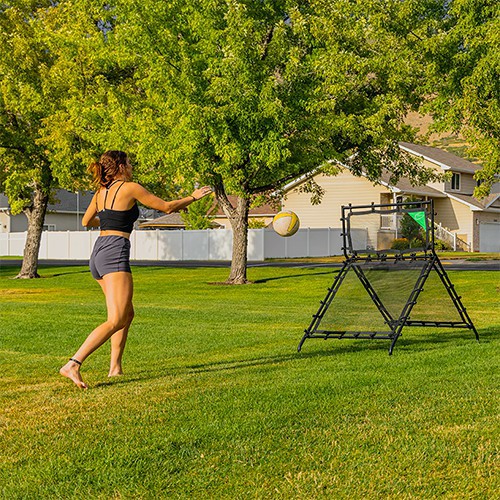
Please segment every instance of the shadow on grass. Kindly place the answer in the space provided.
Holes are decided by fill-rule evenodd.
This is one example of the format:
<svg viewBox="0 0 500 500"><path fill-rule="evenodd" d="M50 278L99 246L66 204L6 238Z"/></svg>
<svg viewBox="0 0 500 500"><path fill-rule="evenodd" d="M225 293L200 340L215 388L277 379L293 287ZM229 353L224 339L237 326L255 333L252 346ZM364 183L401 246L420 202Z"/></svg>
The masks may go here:
<svg viewBox="0 0 500 500"><path fill-rule="evenodd" d="M498 330L497 328L491 327L478 330L479 338L479 342L476 339L472 330L464 329L449 330L443 329L430 333L422 333L415 335L419 328L413 327L413 331L409 331L409 326L400 336L397 341L394 348L394 354L400 348L416 346L423 347L418 351L431 350L435 349L443 344L447 344L458 341L470 341L475 343L487 343L492 339ZM324 341L329 342L342 341L346 340L360 345L359 350L375 349L374 342L388 350L392 341L385 339L338 339L334 338L326 339L310 338L303 344L308 346L312 343ZM349 344L350 348L354 344Z"/></svg>
<svg viewBox="0 0 500 500"><path fill-rule="evenodd" d="M331 274L332 275L337 273L340 271L337 269L328 271L309 273L303 275L299 274L269 278L258 279L253 281L254 284L260 284L278 280L294 278L306 278L311 276Z"/></svg>
<svg viewBox="0 0 500 500"><path fill-rule="evenodd" d="M130 377L124 376L97 383L93 387L98 388L139 382L183 375L206 373L227 372L249 368L300 362L362 352L371 351L379 352L388 356L390 342L386 339L378 341L363 339L355 340L347 338L348 344L338 339L310 339L308 343L304 344L302 352L292 352L288 354L262 356L254 358L234 360L224 360L206 363L192 364L184 366L167 368L162 371L152 371L146 370ZM397 342L392 357L397 356L398 350L403 351L407 354L412 352L430 352L442 348L444 344L449 344L453 342L470 340L471 344L478 344L471 330L451 331L417 337L412 339L409 334L400 337ZM496 333L495 327L478 330L480 338L480 343L489 343ZM319 341L324 343L321 349L317 350ZM313 350L304 352L308 347Z"/></svg>
<svg viewBox="0 0 500 500"><path fill-rule="evenodd" d="M334 356L346 351L340 348L338 349L330 349L308 353L295 353L280 355L265 356L254 358L238 360L225 360L214 362L188 365L184 366L167 368L161 372L144 370L139 374L130 377L126 376L94 384L93 388L112 386L157 379L161 379L165 377L204 373L225 372L248 368L279 364L298 361L315 358ZM350 345L350 351L363 350Z"/></svg>
<svg viewBox="0 0 500 500"><path fill-rule="evenodd" d="M41 276L44 278L50 278L63 276L67 275L80 274L85 274L90 273L90 269L86 269L84 270L74 271L70 271L52 274L51 275Z"/></svg>

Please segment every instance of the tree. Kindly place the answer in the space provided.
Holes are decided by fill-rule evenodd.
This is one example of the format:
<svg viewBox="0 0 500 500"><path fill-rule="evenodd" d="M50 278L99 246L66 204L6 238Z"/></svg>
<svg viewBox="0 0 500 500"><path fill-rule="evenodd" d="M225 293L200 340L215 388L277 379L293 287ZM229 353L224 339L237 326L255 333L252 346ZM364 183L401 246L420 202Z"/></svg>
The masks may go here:
<svg viewBox="0 0 500 500"><path fill-rule="evenodd" d="M71 151L70 155L62 155L51 146L53 133L58 133L59 126L67 129L68 125L60 120L61 111L74 82L69 73L62 71L56 56L45 39L45 31L50 22L55 3L49 1L14 1L0 8L0 43L2 47L0 55L0 165L2 172L0 176L0 188L7 194L13 215L22 211L28 219L28 229L22 268L17 278L38 278L38 255L44 219L49 198L53 189L59 186L77 188L79 179L82 175L82 164L78 161L75 152L86 148L75 136L66 145L66 152Z"/></svg>
<svg viewBox="0 0 500 500"><path fill-rule="evenodd" d="M43 222L53 180L49 161L43 147L38 144L43 117L52 109L52 102L48 100L43 85L44 75L51 63L50 55L42 50L35 42L34 29L28 17L31 7L24 11L21 6L2 7L0 14L0 43L2 47L0 59L0 165L3 171L2 185L9 199L12 213L24 212L28 220L28 232L22 269L17 277L38 277L37 266L38 253Z"/></svg>
<svg viewBox="0 0 500 500"><path fill-rule="evenodd" d="M126 140L119 125L123 117L123 107L115 105L130 87L131 75L129 62L126 58L116 59L107 40L112 18L108 8L91 1L81 0L76 8L74 2L32 1L15 0L0 8L0 41L2 48L0 55L0 189L7 193L13 214L24 212L28 219L28 232L20 278L37 278L38 256L44 219L49 198L54 189L60 187L71 190L88 189L90 185L85 169L87 164L104 150L123 145Z"/></svg>
<svg viewBox="0 0 500 500"><path fill-rule="evenodd" d="M422 183L428 179L428 174L402 155L397 146L398 139L411 137L402 120L409 107L419 105L419 99L414 92L423 69L414 62L421 38L412 34L422 15L421 4L392 1L382 7L377 1L334 0L330 2L203 0L162 3L151 0L131 3L117 0L108 4L114 20L108 40L124 58L134 58L135 97L131 94L133 120L127 120L121 129L126 136L141 135L136 157L143 173L149 164L154 171L181 181L194 179L214 186L217 199L230 221L233 231L233 258L228 283L247 283L246 268L248 213L252 198L280 189L287 182L320 166L333 174L336 168L328 161L349 159L354 173L365 171L372 180L378 179L385 167L397 178L404 175ZM229 202L228 194L236 195L236 204Z"/></svg>
<svg viewBox="0 0 500 500"><path fill-rule="evenodd" d="M80 168L91 155L111 147L125 149L133 157L139 180L161 192L168 185L184 185L197 181L214 185L217 199L231 222L233 233L233 259L228 283L246 283L248 208L254 198L280 189L286 182L321 166L325 172L335 173L334 161L349 158L353 173L365 172L371 180L377 180L385 167L393 174L393 181L403 175L423 184L430 175L401 154L396 141L410 138L410 131L401 124L407 110L420 104L420 96L414 92L423 73L418 58L421 36L415 33L438 2L434 0L403 2L392 0L386 2L338 0L328 2L207 0L163 2L114 0L103 4L85 0L46 3L45 8L23 13L21 21L39 29L33 37L36 53L49 59L45 65L36 60L30 68L40 90L36 102L49 102L30 123L43 123L42 134L33 136L32 143L44 148L51 180L68 183L72 180L71 163ZM231 204L227 194L236 195L236 204ZM49 68L51 79L43 79L47 71L38 68Z"/></svg>
<svg viewBox="0 0 500 500"><path fill-rule="evenodd" d="M452 0L444 3L443 14L439 23L434 26L425 48L429 70L426 88L428 95L432 98L424 105L424 111L431 111L436 122L435 129L439 131L451 130L461 133L472 146L470 152L482 162L484 168L476 173L476 179L482 182L475 192L478 197L486 197L500 172L500 4L494 0Z"/></svg>

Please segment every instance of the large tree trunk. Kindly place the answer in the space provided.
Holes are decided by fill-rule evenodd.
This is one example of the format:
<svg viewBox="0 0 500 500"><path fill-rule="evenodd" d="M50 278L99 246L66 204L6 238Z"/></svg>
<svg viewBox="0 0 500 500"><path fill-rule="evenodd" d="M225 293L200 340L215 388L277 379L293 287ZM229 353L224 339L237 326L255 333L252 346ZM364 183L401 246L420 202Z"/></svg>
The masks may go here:
<svg viewBox="0 0 500 500"><path fill-rule="evenodd" d="M231 284L244 284L249 283L247 279L247 258L248 236L248 226L249 200L244 198L238 197L236 206L229 218L233 232L233 239L232 258L230 275L226 283Z"/></svg>
<svg viewBox="0 0 500 500"><path fill-rule="evenodd" d="M22 267L16 278L28 279L40 277L38 273L38 257L44 221L49 197L48 193L41 186L37 184L34 191L33 202L31 206L23 210L28 220L28 226L27 237L25 245Z"/></svg>

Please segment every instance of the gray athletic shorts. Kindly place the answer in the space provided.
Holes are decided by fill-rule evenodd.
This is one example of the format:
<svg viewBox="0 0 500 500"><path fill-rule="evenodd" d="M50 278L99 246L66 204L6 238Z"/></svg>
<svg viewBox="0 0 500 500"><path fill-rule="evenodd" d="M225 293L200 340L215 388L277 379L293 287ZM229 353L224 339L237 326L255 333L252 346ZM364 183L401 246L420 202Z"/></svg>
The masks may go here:
<svg viewBox="0 0 500 500"><path fill-rule="evenodd" d="M130 262L130 240L121 236L111 235L109 236L101 236L96 240L90 260L89 264L91 273L96 280L100 280L104 275L115 272L127 272L131 273Z"/></svg>

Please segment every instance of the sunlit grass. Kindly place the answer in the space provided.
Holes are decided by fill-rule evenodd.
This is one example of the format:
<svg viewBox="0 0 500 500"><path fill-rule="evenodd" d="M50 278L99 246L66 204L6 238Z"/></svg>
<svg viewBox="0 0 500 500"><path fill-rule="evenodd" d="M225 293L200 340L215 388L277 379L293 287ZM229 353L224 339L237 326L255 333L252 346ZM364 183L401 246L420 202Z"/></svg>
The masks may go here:
<svg viewBox="0 0 500 500"><path fill-rule="evenodd" d="M124 378L107 379L108 347L101 348L84 364L83 373L91 389L80 391L56 372L106 313L101 292L85 268L41 268L41 280L11 280L17 269L0 269L1 322L0 327L0 498L405 498L493 498L498 485L495 481L495 448L497 440L498 378L499 272L449 272L481 336L479 344L468 330L409 329L398 342L393 357L387 356L388 341L308 340L298 355L297 345L333 278L333 269L254 268L248 272L255 284L236 288L209 284L226 279L227 269L134 268L136 315L126 353Z"/></svg>

